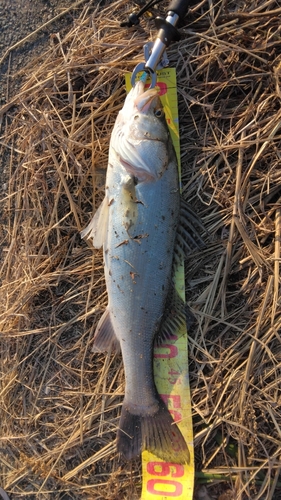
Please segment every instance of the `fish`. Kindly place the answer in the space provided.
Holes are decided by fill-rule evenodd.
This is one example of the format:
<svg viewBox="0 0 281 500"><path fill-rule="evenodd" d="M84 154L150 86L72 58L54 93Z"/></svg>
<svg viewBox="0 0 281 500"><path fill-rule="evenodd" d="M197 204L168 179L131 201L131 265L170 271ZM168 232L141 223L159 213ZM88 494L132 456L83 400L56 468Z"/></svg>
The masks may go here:
<svg viewBox="0 0 281 500"><path fill-rule="evenodd" d="M183 464L190 461L189 449L181 432L158 393L154 380L153 369L153 349L172 336L179 324L185 324L187 313L186 305L176 292L172 276L176 265L182 260L185 254L198 246L201 240L196 229L196 216L189 206L181 200L177 160L160 99L156 88L145 90L144 83L139 80L130 91L117 117L111 136L104 199L90 223L81 233L82 238L91 238L95 248L103 247L104 269L108 300L108 305L97 325L94 337L94 351L99 352L121 350L125 374L125 391L117 437L117 450L127 461L135 458L144 450L148 450L161 459Z"/></svg>

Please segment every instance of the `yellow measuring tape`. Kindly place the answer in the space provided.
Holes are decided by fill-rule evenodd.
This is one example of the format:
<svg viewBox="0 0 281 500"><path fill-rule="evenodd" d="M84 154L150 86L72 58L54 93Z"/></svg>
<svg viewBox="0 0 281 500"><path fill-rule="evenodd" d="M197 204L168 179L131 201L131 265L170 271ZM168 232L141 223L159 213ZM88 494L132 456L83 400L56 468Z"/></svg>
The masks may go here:
<svg viewBox="0 0 281 500"><path fill-rule="evenodd" d="M159 393L166 404L173 418L177 423L187 443L190 454L190 464L183 465L165 462L147 451L142 453L142 466L143 472L141 500L167 500L173 498L177 500L192 500L194 485L194 453L189 379L188 368L187 337L186 328L176 330L173 338L154 350L154 375L157 388ZM170 132L176 152L180 172L180 151L176 72L174 68L167 68L157 72L157 86L166 117ZM184 266L180 266L176 273L176 288L181 297L185 300ZM127 74L125 78L127 91L131 90L131 75ZM147 86L151 85L148 79Z"/></svg>

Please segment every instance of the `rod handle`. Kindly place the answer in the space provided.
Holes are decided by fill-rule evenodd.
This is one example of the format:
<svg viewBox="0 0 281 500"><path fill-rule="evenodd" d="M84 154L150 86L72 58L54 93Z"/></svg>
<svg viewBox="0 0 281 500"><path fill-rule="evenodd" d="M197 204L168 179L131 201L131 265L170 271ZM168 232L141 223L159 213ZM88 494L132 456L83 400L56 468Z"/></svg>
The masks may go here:
<svg viewBox="0 0 281 500"><path fill-rule="evenodd" d="M190 2L187 0L172 0L168 7L168 11L171 11L175 13L179 16L180 19L184 17L188 9L189 5Z"/></svg>

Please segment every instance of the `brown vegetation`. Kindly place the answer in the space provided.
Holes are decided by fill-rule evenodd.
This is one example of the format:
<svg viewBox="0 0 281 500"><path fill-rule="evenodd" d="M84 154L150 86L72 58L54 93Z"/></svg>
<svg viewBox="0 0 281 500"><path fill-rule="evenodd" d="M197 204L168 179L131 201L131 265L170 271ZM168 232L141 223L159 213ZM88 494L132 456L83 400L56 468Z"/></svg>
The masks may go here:
<svg viewBox="0 0 281 500"><path fill-rule="evenodd" d="M9 178L6 195L1 201L5 217L2 229L3 260L1 269L0 308L1 350L0 464L1 484L13 498L138 499L140 488L140 463L127 464L119 461L115 451L115 438L124 385L121 357L91 354L91 344L96 323L107 303L101 254L81 240L79 234L102 199L110 135L116 115L124 100L124 74L142 60L142 45L156 34L151 21L145 19L137 29L120 29L119 24L128 14L129 2L120 0L96 8L87 6L66 36L53 35L48 51L26 68L26 81L20 93L1 111L3 132L0 144L8 159L6 167ZM188 260L186 267L187 298L198 320L189 338L189 356L197 470L227 478L236 499L278 499L281 446L280 380L281 362L280 246L281 230L281 207L280 8L277 1L219 1L215 4L210 0L193 7L181 29L182 40L169 49L170 65L177 67L183 176L183 195L199 213L209 233L206 249Z"/></svg>

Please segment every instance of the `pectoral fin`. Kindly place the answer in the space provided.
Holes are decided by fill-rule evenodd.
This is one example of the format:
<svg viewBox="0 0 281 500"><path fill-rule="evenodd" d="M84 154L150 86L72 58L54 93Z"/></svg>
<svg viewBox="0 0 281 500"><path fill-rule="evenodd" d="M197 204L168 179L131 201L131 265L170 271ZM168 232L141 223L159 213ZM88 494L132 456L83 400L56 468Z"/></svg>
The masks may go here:
<svg viewBox="0 0 281 500"><path fill-rule="evenodd" d="M92 238L93 240L93 246L100 249L105 241L108 228L108 224L109 204L108 199L106 196L96 212L88 226L81 232L81 238L87 237L87 239Z"/></svg>

